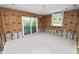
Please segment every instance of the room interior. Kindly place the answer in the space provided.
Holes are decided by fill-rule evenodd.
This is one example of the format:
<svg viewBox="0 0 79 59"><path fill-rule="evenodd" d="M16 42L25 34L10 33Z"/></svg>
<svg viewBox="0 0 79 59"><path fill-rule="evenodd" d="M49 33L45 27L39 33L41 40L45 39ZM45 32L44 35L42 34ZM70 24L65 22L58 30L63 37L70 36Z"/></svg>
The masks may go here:
<svg viewBox="0 0 79 59"><path fill-rule="evenodd" d="M35 53L40 54L38 53L43 54L41 53L47 54L45 53L50 54L78 54L79 52L79 5L77 4L1 4L0 7L0 52L1 50L3 54L14 54L18 53L19 55L19 53L24 54L24 53L29 54L27 53L33 54ZM63 16L59 16L63 19L60 21L62 21L60 25L53 26L55 25L53 20L55 15L59 15L60 14Z"/></svg>

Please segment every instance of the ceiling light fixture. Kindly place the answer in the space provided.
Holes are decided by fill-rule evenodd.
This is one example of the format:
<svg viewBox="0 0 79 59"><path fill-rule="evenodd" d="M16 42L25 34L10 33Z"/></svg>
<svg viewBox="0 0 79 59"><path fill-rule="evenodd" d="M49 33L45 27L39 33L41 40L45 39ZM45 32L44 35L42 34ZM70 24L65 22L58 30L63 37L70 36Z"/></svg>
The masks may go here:
<svg viewBox="0 0 79 59"><path fill-rule="evenodd" d="M72 6L76 7L76 3L75 5Z"/></svg>
<svg viewBox="0 0 79 59"><path fill-rule="evenodd" d="M11 4L14 5L16 4Z"/></svg>
<svg viewBox="0 0 79 59"><path fill-rule="evenodd" d="M45 3L42 7L46 8L44 7L46 7Z"/></svg>
<svg viewBox="0 0 79 59"><path fill-rule="evenodd" d="M76 5L77 6L75 3L73 6L75 10L76 9L77 9Z"/></svg>

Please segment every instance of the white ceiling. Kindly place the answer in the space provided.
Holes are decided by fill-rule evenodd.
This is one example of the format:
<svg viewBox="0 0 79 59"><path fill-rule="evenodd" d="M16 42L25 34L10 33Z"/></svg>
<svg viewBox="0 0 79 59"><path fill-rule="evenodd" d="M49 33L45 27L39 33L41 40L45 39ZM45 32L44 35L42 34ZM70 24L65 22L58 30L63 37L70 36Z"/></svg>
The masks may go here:
<svg viewBox="0 0 79 59"><path fill-rule="evenodd" d="M0 7L5 7L18 10L26 11L38 14L43 15L51 14L52 13L62 11L68 10L75 9L79 8L79 5L77 3L76 7L72 6L75 4L45 4L46 7L42 7L45 5L43 4L14 4L16 5L8 4L0 4ZM66 10L66 8L67 8L67 9Z"/></svg>

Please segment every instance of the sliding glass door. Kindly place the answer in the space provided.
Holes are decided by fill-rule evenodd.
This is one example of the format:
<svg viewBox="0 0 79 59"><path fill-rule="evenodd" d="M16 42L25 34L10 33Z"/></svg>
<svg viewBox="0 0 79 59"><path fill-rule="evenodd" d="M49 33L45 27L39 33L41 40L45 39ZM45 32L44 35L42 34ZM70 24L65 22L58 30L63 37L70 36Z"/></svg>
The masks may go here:
<svg viewBox="0 0 79 59"><path fill-rule="evenodd" d="M37 29L37 25L36 22L37 24L37 19L36 18L32 18L31 21L31 23L32 33L35 33Z"/></svg>
<svg viewBox="0 0 79 59"><path fill-rule="evenodd" d="M38 21L37 23L38 19L39 18L28 17L24 17L23 15L22 20L22 22L23 34L24 35L35 33L38 31Z"/></svg>

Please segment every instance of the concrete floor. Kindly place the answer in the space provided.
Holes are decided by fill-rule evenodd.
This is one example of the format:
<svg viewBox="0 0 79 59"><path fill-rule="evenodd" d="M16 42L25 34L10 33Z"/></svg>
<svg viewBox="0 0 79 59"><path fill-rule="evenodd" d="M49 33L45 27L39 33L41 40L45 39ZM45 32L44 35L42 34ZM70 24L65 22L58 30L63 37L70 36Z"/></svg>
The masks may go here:
<svg viewBox="0 0 79 59"><path fill-rule="evenodd" d="M4 49L3 53L6 54L75 54L76 52L76 44L75 40L68 39L62 38L59 36L51 34L45 33L37 33L39 34L27 35L23 38L19 39L17 39L10 41L6 42L6 46L5 44Z"/></svg>

